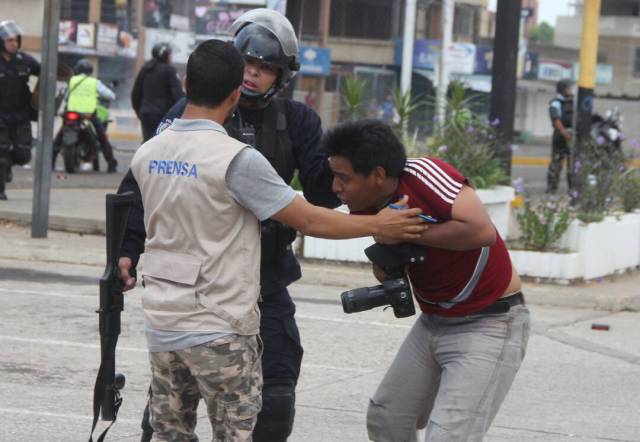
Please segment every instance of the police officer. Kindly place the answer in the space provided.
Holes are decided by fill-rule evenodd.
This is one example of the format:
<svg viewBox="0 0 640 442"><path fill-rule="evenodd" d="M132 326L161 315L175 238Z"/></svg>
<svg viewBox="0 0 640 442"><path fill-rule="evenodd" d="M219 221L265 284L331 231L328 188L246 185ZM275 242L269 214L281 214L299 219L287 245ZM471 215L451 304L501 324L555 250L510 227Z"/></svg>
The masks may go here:
<svg viewBox="0 0 640 442"><path fill-rule="evenodd" d="M33 75L38 76L40 72L40 64L31 56L20 51L22 31L15 21L1 21L0 26L0 200L6 200L5 183L12 180L11 164L25 165L31 160L31 154L32 136L30 123L33 111L31 107L31 92L28 85L29 77Z"/></svg>
<svg viewBox="0 0 640 442"><path fill-rule="evenodd" d="M291 183L296 169L305 196L312 204L328 207L338 207L339 201L331 191L332 175L326 157L319 145L322 132L320 119L316 113L301 103L275 96L288 83L299 68L297 39L291 23L282 15L272 10L260 8L249 11L238 18L231 27L235 45L245 57L245 69L239 105L232 118L225 126L229 134L258 149L269 161L286 183ZM290 247L297 232L282 224L272 220L262 221L261 292L261 317L260 334L264 342L264 350L262 358L264 382L263 393L263 405L253 436L255 442L274 442L285 441L292 431L295 411L295 389L300 372L303 350L295 317L295 306L286 287L301 277L300 267ZM121 255L131 257L135 265L144 241L144 229L132 228L130 223ZM161 126L182 115L186 100L181 100L170 110ZM142 441L150 440L150 428L143 418L143 428L148 436L143 436Z"/></svg>
<svg viewBox="0 0 640 442"><path fill-rule="evenodd" d="M115 173L117 169L117 161L114 156L113 152L113 148L107 137L106 130L102 122L97 118L96 113L99 98L111 101L115 99L115 94L98 79L91 77L93 70L93 66L87 59L80 59L74 67L74 71L75 75L70 79L68 93L66 110L90 116L91 121L96 131L101 147L102 152L108 165L107 173Z"/></svg>
<svg viewBox="0 0 640 442"><path fill-rule="evenodd" d="M549 165L547 176L547 193L556 193L562 168L565 160L569 161L571 153L570 144L572 138L571 129L573 121L573 113L574 107L573 98L569 81L562 80L557 83L556 89L557 93L555 98L550 101L549 109L549 113L553 128L551 161ZM573 174L570 167L567 167L567 181L570 190L572 188Z"/></svg>
<svg viewBox="0 0 640 442"><path fill-rule="evenodd" d="M152 59L144 65L138 74L131 95L132 106L141 122L144 141L150 139L154 134L162 118L173 105L184 95L176 70L171 64L171 46L167 43L156 43L152 49Z"/></svg>

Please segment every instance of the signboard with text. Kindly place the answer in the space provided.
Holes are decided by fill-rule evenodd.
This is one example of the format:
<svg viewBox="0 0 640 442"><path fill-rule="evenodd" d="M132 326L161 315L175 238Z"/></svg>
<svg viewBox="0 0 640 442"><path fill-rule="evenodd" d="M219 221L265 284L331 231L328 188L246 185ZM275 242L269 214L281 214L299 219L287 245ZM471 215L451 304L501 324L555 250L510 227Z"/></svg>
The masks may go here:
<svg viewBox="0 0 640 442"><path fill-rule="evenodd" d="M312 47L302 46L300 49L300 62L301 64L300 73L304 75L315 76L326 76L330 74L331 58L331 50L328 48Z"/></svg>

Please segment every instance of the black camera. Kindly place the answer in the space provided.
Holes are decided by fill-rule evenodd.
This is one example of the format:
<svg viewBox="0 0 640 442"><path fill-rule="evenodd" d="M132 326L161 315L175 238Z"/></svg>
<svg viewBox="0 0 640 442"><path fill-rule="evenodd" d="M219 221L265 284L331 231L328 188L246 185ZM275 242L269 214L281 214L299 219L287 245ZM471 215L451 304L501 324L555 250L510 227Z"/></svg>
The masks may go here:
<svg viewBox="0 0 640 442"><path fill-rule="evenodd" d="M395 316L399 318L415 315L415 309L410 285L405 272L405 265L424 261L426 252L425 247L414 244L384 245L377 243L365 249L365 253L370 260L384 271L385 279L381 285L353 289L342 293L341 297L344 313L351 313L365 311L380 306L392 306Z"/></svg>

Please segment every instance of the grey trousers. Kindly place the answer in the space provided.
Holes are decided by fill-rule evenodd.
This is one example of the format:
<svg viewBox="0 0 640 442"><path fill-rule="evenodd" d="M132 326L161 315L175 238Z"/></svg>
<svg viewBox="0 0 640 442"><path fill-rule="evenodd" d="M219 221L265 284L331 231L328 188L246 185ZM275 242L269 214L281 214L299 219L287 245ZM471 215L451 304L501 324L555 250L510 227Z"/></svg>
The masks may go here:
<svg viewBox="0 0 640 442"><path fill-rule="evenodd" d="M381 442L413 442L417 440L417 430L426 427L426 442L467 442L482 441L509 389L524 357L529 335L529 312L526 306L519 304L506 313L449 318L423 314L414 325L369 404L367 416L367 427L370 440Z"/></svg>

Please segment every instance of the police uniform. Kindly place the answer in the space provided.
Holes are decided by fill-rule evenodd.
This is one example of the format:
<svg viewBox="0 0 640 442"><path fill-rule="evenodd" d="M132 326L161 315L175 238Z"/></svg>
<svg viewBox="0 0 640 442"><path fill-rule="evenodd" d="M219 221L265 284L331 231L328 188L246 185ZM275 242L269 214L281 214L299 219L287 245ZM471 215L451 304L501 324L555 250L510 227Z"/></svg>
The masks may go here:
<svg viewBox="0 0 640 442"><path fill-rule="evenodd" d="M547 175L547 191L552 193L557 191L560 176L564 162L570 160L571 151L569 143L559 130L554 127L552 138L552 153ZM573 101L572 97L566 97L559 93L550 103L549 108L549 113L552 125L556 119L560 119L564 127L569 130L572 126L573 120ZM567 169L567 180L569 188L572 188L572 180L573 174L569 166Z"/></svg>
<svg viewBox="0 0 640 442"><path fill-rule="evenodd" d="M290 247L296 233L284 225L268 221L262 223L261 294L262 301L259 305L261 311L260 334L265 345L262 358L264 385L263 406L254 434L254 441L282 441L282 436L274 437L269 434L289 434L293 423L295 396L294 390L299 376L303 351L295 318L295 306L286 287L301 277L300 266ZM255 110L239 107L226 127L230 135L256 147L269 161L286 183L290 183L296 169L306 199L313 204L326 207L338 207L339 201L331 189L333 176L330 170L326 156L319 148L322 130L320 120L316 113L299 102L276 97L262 110ZM140 210L134 208L130 215L121 255L130 257L134 265L143 246L145 234ZM186 100L181 100L170 110L161 123L160 130L184 112Z"/></svg>
<svg viewBox="0 0 640 442"><path fill-rule="evenodd" d="M30 121L35 118L35 112L31 106L31 92L28 85L29 77L33 75L38 76L40 72L40 64L31 56L22 52L11 56L9 61L0 55L0 159L9 162L5 165L8 176L11 164L25 165L31 160L31 154L32 135ZM4 193L4 180L0 185L0 193Z"/></svg>

